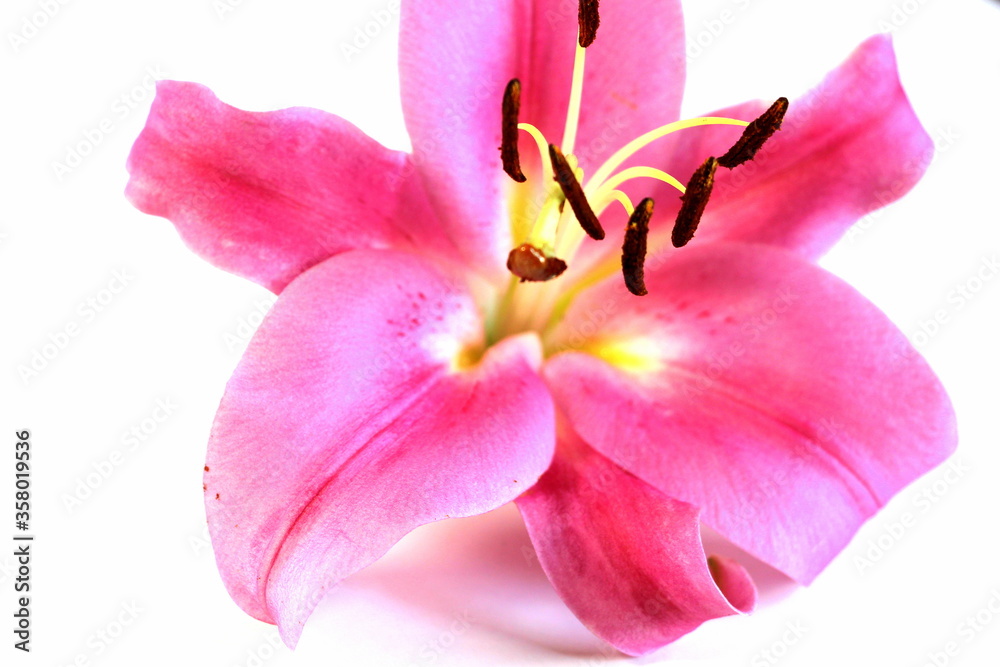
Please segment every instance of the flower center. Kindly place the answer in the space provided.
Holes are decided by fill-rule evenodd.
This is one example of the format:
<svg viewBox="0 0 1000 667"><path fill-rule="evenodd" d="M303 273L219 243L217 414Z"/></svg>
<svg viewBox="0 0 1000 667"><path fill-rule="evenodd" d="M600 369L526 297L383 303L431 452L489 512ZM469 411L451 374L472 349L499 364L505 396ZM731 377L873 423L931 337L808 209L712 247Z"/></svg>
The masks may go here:
<svg viewBox="0 0 1000 667"><path fill-rule="evenodd" d="M555 280L566 271L581 244L589 238L600 243L606 236L599 217L617 201L628 215L620 265L625 284L631 293L640 296L647 294L643 273L650 219L654 210L654 201L647 197L636 207L619 187L632 179L651 178L668 184L680 192L682 203L672 230L672 244L679 249L692 239L710 197L717 167L732 169L749 160L779 128L789 102L781 97L763 114L752 122L722 117L700 117L670 123L650 131L623 145L587 178L573 153L579 127L587 47L594 41L599 23L596 0L579 0L579 40L576 49L566 121L561 144L550 143L535 125L519 121L521 86L519 79L510 80L503 95L501 161L505 172L519 185L529 180L521 169L518 141L522 130L533 138L540 153L544 200L532 222L515 231L515 247L509 252L507 266L512 275L505 292L497 299L487 320L488 344L511 334L533 330L543 336L560 321L577 293L616 272L617 263L605 262L590 268L561 289L539 284ZM746 127L741 137L722 158L708 157L685 185L672 175L655 167L641 166L620 169L625 162L644 147L675 132L704 125L730 125Z"/></svg>

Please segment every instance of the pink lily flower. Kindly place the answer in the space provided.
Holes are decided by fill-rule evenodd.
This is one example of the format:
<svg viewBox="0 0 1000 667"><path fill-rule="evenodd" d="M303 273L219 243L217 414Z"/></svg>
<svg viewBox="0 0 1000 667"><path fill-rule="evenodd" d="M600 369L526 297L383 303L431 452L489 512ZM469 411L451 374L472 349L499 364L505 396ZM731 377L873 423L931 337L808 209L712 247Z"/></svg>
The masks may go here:
<svg viewBox="0 0 1000 667"><path fill-rule="evenodd" d="M400 46L403 105L414 153L387 150L341 118L305 107L253 114L226 105L197 83L161 82L146 126L129 157L128 197L143 212L169 218L195 253L280 294L226 388L211 435L204 478L207 512L219 570L232 597L249 615L277 625L291 647L323 593L377 559L410 530L434 520L480 514L516 500L543 568L568 606L593 632L625 653L640 655L666 644L713 618L750 611L756 602L755 584L737 561L705 554L701 523L803 584L809 583L891 496L949 456L957 443L953 408L932 371L887 317L855 290L814 264L860 216L905 194L918 180L932 148L898 81L890 39L871 37L804 99L792 102L781 129L751 163L716 171L714 190L693 240L682 249L669 247L681 183L709 156L721 156L768 105L753 101L678 124L685 64L680 3L672 0L605 3L595 44L577 48L577 10L555 0L407 0L403 7ZM626 222L641 196L654 200L642 297L630 294L618 273ZM530 137L559 146L608 238L585 239L548 160ZM519 78L523 183L514 182L500 168L501 103L506 85ZM521 282L505 268L510 251L525 244L569 267L551 280Z"/></svg>

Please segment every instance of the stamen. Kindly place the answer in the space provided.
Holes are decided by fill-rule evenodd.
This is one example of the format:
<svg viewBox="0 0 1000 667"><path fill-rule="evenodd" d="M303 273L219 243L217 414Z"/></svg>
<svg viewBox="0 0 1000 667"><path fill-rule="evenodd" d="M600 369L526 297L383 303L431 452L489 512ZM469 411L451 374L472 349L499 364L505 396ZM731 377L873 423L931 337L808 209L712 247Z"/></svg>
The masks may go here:
<svg viewBox="0 0 1000 667"><path fill-rule="evenodd" d="M567 264L562 260L556 257L547 257L541 250L530 244L525 243L512 250L509 254L506 267L523 282L527 281L538 282L547 281L560 275L566 270Z"/></svg>
<svg viewBox="0 0 1000 667"><path fill-rule="evenodd" d="M687 244L693 237L711 193L714 181L714 175L719 161L713 157L709 157L693 174L682 197L682 205L676 219L675 225L672 231L672 243L674 247L679 248Z"/></svg>
<svg viewBox="0 0 1000 667"><path fill-rule="evenodd" d="M601 191L610 190L615 189L625 182L633 179L642 177L653 178L672 186L683 194L685 187L675 177L661 170L655 168L642 166L638 166L625 169L606 181L601 187Z"/></svg>
<svg viewBox="0 0 1000 667"><path fill-rule="evenodd" d="M567 114L562 143L562 147L569 153L573 152L579 125L586 60L586 49L578 45L575 49L575 54L569 101L567 109Z"/></svg>
<svg viewBox="0 0 1000 667"><path fill-rule="evenodd" d="M617 198L616 192L620 192L617 188L624 183L630 180L643 177L656 179L675 188L683 195L685 189L684 185L671 175L661 170L650 167L638 166L623 170L603 183L596 191L591 194L591 199L594 203L595 212L598 216Z"/></svg>
<svg viewBox="0 0 1000 667"><path fill-rule="evenodd" d="M595 240L601 240L605 237L605 233L590 205L577 178L560 149L554 144L549 144L549 153L556 180L570 204L578 221L586 233Z"/></svg>
<svg viewBox="0 0 1000 667"><path fill-rule="evenodd" d="M627 215L631 216L634 211L634 207L629 198L625 193L619 190L613 190L608 196L610 202L618 201L622 206L624 208Z"/></svg>
<svg viewBox="0 0 1000 667"><path fill-rule="evenodd" d="M596 33L600 23L599 10L599 0L580 0L579 5L578 17L579 25L579 45L585 48L590 46L596 38Z"/></svg>
<svg viewBox="0 0 1000 667"><path fill-rule="evenodd" d="M638 296L646 295L647 291L644 282L644 262L647 250L647 240L649 228L649 222L655 205L651 198L646 198L641 201L632 214L627 224L622 252L622 269L626 286L631 293Z"/></svg>
<svg viewBox="0 0 1000 667"><path fill-rule="evenodd" d="M502 105L502 144L500 148L504 171L515 181L521 183L525 182L526 178L522 172L520 166L518 147L518 118L520 107L521 84L519 80L515 78L508 83L505 90Z"/></svg>
<svg viewBox="0 0 1000 667"><path fill-rule="evenodd" d="M707 125L732 125L745 127L750 124L746 121L738 120L721 117L699 117L680 121L673 122L650 131L631 141L608 158L593 174L587 182L587 191L592 192L601 186L615 171L622 164L638 151L653 142L674 132L690 128Z"/></svg>
<svg viewBox="0 0 1000 667"><path fill-rule="evenodd" d="M760 116L749 124L733 147L724 155L718 159L719 165L731 169L754 158L757 152L774 133L780 129L783 118L788 108L789 103L787 98L781 96Z"/></svg>
<svg viewBox="0 0 1000 667"><path fill-rule="evenodd" d="M519 129L527 132L533 139L538 147L543 173L543 182L548 183L552 178L552 170L550 161L546 160L548 142L538 128L528 123L521 122L517 124Z"/></svg>

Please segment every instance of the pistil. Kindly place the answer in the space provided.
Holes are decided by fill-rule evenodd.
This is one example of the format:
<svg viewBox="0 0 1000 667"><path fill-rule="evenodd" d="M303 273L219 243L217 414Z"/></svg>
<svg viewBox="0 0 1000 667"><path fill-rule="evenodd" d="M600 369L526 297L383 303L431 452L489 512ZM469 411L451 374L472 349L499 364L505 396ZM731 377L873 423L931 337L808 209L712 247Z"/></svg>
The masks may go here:
<svg viewBox="0 0 1000 667"><path fill-rule="evenodd" d="M541 250L529 244L525 243L512 250L509 254L506 267L523 281L542 282L558 276L566 270L567 266L565 262L559 258L546 256Z"/></svg>

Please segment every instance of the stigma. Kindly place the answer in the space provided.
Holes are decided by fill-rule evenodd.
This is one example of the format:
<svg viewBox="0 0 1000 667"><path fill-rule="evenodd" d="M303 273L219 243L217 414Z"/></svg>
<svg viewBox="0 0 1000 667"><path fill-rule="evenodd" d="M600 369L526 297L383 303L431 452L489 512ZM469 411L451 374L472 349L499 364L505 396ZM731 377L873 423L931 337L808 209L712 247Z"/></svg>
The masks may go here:
<svg viewBox="0 0 1000 667"><path fill-rule="evenodd" d="M507 267L509 271L523 282L529 281L534 282L544 282L560 275L567 269L567 264L562 260L556 257L547 256L543 251L529 244L525 243L510 251L507 262Z"/></svg>

